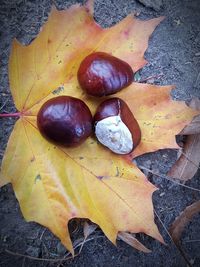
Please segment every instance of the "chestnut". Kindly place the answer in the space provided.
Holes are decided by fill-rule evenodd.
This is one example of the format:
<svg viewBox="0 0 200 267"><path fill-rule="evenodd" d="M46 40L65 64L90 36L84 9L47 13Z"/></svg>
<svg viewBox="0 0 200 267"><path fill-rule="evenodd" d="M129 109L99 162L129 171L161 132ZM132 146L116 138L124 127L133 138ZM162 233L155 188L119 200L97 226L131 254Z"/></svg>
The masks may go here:
<svg viewBox="0 0 200 267"><path fill-rule="evenodd" d="M92 116L90 111L86 104L82 100L69 96L59 96L49 100L43 104L39 111L37 115L37 123L39 130L44 137L48 140L58 145L69 147L74 147L79 145L85 141L87 137L91 135L92 131Z"/></svg>
<svg viewBox="0 0 200 267"><path fill-rule="evenodd" d="M89 55L82 61L78 70L78 80L81 87L84 90L90 95L100 97L110 95L115 93L126 87L132 83L134 74L132 69L130 65L124 61L118 58L106 53L102 52L96 52Z"/></svg>
<svg viewBox="0 0 200 267"><path fill-rule="evenodd" d="M133 150L139 143L141 139L141 133L140 128L137 122L128 106L122 99L118 98L111 98L102 102L98 107L96 112L94 116L94 122L95 132L96 136L100 143L107 147L115 153L120 154L128 154L133 151Z"/></svg>

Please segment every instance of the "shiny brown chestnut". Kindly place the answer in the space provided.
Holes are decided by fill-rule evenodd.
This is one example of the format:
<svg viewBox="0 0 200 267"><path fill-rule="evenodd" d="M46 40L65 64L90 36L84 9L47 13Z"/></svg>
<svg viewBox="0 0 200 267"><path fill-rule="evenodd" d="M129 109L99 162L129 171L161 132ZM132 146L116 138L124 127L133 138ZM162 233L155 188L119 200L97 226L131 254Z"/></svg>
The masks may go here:
<svg viewBox="0 0 200 267"><path fill-rule="evenodd" d="M87 137L91 135L92 131L92 116L90 111L86 104L81 100L73 97L67 96L59 96L49 100L43 104L38 113L37 118L37 124L40 131L43 136L49 141L61 146L70 147L74 147L79 145L85 141Z"/></svg>
<svg viewBox="0 0 200 267"><path fill-rule="evenodd" d="M115 93L128 86L132 83L134 74L132 69L130 65L124 61L118 58L106 53L102 52L96 52L87 56L81 63L78 72L78 80L80 85L87 93L91 95L100 97L110 95Z"/></svg>
<svg viewBox="0 0 200 267"><path fill-rule="evenodd" d="M115 153L120 154L128 154L133 151L134 148L140 143L141 137L141 131L137 121L134 117L131 111L126 103L122 99L118 98L111 98L102 102L97 109L96 113L93 120L94 122L95 132L96 136L100 143L101 143Z"/></svg>

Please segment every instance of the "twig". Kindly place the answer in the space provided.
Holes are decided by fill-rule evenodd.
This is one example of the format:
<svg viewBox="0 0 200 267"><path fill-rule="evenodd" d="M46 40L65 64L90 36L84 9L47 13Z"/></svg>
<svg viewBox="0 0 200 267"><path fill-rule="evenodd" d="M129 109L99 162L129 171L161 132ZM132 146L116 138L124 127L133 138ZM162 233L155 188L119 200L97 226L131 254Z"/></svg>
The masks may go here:
<svg viewBox="0 0 200 267"><path fill-rule="evenodd" d="M158 75L153 75L143 79L139 80L139 83L143 83L151 79L157 78L155 79L157 79L161 77L162 75L163 77L163 73L162 73Z"/></svg>
<svg viewBox="0 0 200 267"><path fill-rule="evenodd" d="M176 184L177 185L179 185L188 189L194 190L195 191L200 192L200 189L194 188L183 184L173 180L174 179L178 179L180 178L175 178L169 177L165 175L159 174L155 172L154 172L151 170L143 166L137 166L141 169L146 170L152 174L157 176L168 180Z"/></svg>
<svg viewBox="0 0 200 267"><path fill-rule="evenodd" d="M85 243L87 239L88 238L84 238L84 239L80 247L78 254L80 254Z"/></svg>
<svg viewBox="0 0 200 267"><path fill-rule="evenodd" d="M175 209L175 207L169 207L165 208L161 208L160 210L160 213L167 211L171 211Z"/></svg>
<svg viewBox="0 0 200 267"><path fill-rule="evenodd" d="M44 237L43 236L47 229L44 229L39 238L40 240Z"/></svg>
<svg viewBox="0 0 200 267"><path fill-rule="evenodd" d="M5 252L14 256L22 257L33 260L38 261L56 262L61 262L66 261L72 258L73 258L73 256L68 257L71 253L69 251L66 255L65 258L56 259L40 258L35 257L27 255L26 255L19 253L11 251L7 249L5 249ZM86 243L93 240L105 237L105 236L101 235L103 236L99 236L95 237L85 240L85 244ZM74 247L74 250L82 245L83 242L80 243ZM79 255L79 253L78 253L74 255L74 258L75 257Z"/></svg>
<svg viewBox="0 0 200 267"><path fill-rule="evenodd" d="M200 242L200 239L195 239L197 240L183 240L184 243L189 243L196 242Z"/></svg>
<svg viewBox="0 0 200 267"><path fill-rule="evenodd" d="M67 260L73 257L74 256L70 256L69 258L56 259L40 258L35 257L27 255L26 255L19 253L11 251L7 249L6 248L5 252L11 255L15 256L22 257L33 260L38 261L44 261L53 262L57 262L65 260Z"/></svg>
<svg viewBox="0 0 200 267"><path fill-rule="evenodd" d="M174 242L173 238L172 237L167 229L165 225L162 221L161 219L155 210L154 211L154 212L159 221L167 234L168 235L170 239L173 243L179 252L180 254L183 258L187 264L187 266L192 267L191 263L190 262L186 256L184 252L180 246Z"/></svg>
<svg viewBox="0 0 200 267"><path fill-rule="evenodd" d="M80 248L78 252L75 256L81 255L80 254L81 252L83 247L86 242L87 237L86 239L85 237L81 243L79 243L80 247ZM63 266L62 263L60 263L56 266L58 267L62 267ZM67 253L66 257L68 255ZM77 245L77 247L78 247L78 246Z"/></svg>
<svg viewBox="0 0 200 267"><path fill-rule="evenodd" d="M8 98L0 108L0 111L5 107L8 101Z"/></svg>

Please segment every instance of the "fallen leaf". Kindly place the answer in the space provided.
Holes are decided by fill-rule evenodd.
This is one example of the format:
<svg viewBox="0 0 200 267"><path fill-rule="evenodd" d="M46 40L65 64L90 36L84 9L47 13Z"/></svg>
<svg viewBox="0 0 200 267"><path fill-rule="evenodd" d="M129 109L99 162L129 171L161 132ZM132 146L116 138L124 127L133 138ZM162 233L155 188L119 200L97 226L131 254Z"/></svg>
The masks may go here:
<svg viewBox="0 0 200 267"><path fill-rule="evenodd" d="M90 235L97 229L97 225L95 224L90 224L86 221L84 222L83 231L84 235L84 239L87 239L89 235Z"/></svg>
<svg viewBox="0 0 200 267"><path fill-rule="evenodd" d="M11 135L3 162L1 174L1 181L11 182L20 205L23 214L27 221L35 221L49 228L54 234L60 238L62 242L69 250L73 251L67 227L66 226L69 220L76 217L84 218L88 218L93 222L99 225L103 231L114 244L118 231L143 232L161 241L162 239L153 220L153 209L151 198L155 187L149 183L141 172L134 166L122 161L120 157L102 149L100 145L93 139L89 139L81 146L75 149L63 149L55 146L49 143L42 137L37 129L28 119L24 117L17 121L17 122Z"/></svg>
<svg viewBox="0 0 200 267"><path fill-rule="evenodd" d="M41 100L50 94L58 87L65 82L65 86L69 86L68 93L78 96L85 97L78 86L76 74L81 61L89 54L95 51L101 51L110 53L117 57L121 58L125 61L130 64L135 72L144 66L147 63L143 56L148 44L149 37L155 28L163 19L162 17L145 21L136 20L132 15L127 16L124 20L112 27L107 29L102 29L99 25L95 23L93 17L86 8L78 5L74 5L68 9L63 11L58 11L53 8L48 21L43 27L42 31L38 35L36 39L28 46L23 46L16 40L14 40L11 53L9 68L10 83L13 97L17 109L26 112L28 109L31 115L31 109L38 101L41 106ZM90 10L92 9L90 0ZM20 91L16 89L20 87Z"/></svg>
<svg viewBox="0 0 200 267"><path fill-rule="evenodd" d="M180 156L181 155L174 165L173 165L168 174L170 177L184 181L186 181L192 178L196 173L199 168L200 158L200 134L188 135L186 141L184 145L183 151L180 152Z"/></svg>
<svg viewBox="0 0 200 267"><path fill-rule="evenodd" d="M119 234L118 232L118 238L125 242L126 243L134 248L146 253L150 253L152 251L147 248L132 235L132 234L124 232L120 232Z"/></svg>
<svg viewBox="0 0 200 267"><path fill-rule="evenodd" d="M183 135L192 135L199 134L200 132L200 115L196 116L195 116L189 125L188 125L178 134Z"/></svg>
<svg viewBox="0 0 200 267"><path fill-rule="evenodd" d="M200 115L196 116L195 116L193 120L179 133L182 135L187 135L186 140L184 144L184 146L182 150L180 150L179 157L175 164L173 165L168 174L170 177L186 181L192 178L196 173L199 168L200 160L200 152L199 154L200 148ZM188 105L192 108L198 110L200 110L200 100L197 98L193 98Z"/></svg>
<svg viewBox="0 0 200 267"><path fill-rule="evenodd" d="M192 218L200 212L200 201L197 201L191 205L185 208L185 209L175 220L172 224L169 231L174 242L177 244L179 243L182 233L187 224L192 220Z"/></svg>
<svg viewBox="0 0 200 267"><path fill-rule="evenodd" d="M200 99L196 97L192 99L191 99L188 105L190 107L197 110L200 110Z"/></svg>
<svg viewBox="0 0 200 267"><path fill-rule="evenodd" d="M162 87L145 84L134 83L117 95L127 102L139 123L142 131L142 141L134 153L128 158L113 154L102 146L92 137L79 147L72 149L65 149L51 144L41 136L37 128L36 116L41 105L49 99L58 95L69 95L80 98L86 102L93 113L100 101L87 96L80 88L77 81L77 70L82 59L93 51L101 51L110 53L129 63L135 72L145 65L146 61L143 56L148 44L149 36L163 18L159 18L146 21L137 20L131 14L126 18L116 25L107 29L103 29L95 23L92 14L93 7L91 1L84 6L75 5L64 11L57 11L54 7L50 15L49 19L36 39L28 46L23 46L14 39L9 64L9 75L11 90L15 104L20 113L20 118L16 123L9 140L2 164L0 177L1 185L11 182L23 214L27 221L35 221L49 228L73 254L73 249L67 226L68 221L72 218L87 218L99 225L108 238L115 244L118 231L127 231L132 233L143 232L162 242L164 242L154 222L152 199L152 194L156 189L136 166L131 163L132 157L162 148L176 148L175 135L188 124L196 113L181 102L172 101L170 97L171 86Z"/></svg>
<svg viewBox="0 0 200 267"><path fill-rule="evenodd" d="M132 111L140 126L142 134L142 140L138 147L132 152L134 153L127 155L130 160L135 157L144 154L144 153L158 151L156 150L167 148L179 148L176 142L175 136L183 129L185 125L189 124L194 115L198 114L199 112L188 108L183 101L173 101L170 96L172 86L158 86L146 84L141 84L133 83L132 85L116 95L121 98L128 104Z"/></svg>
<svg viewBox="0 0 200 267"><path fill-rule="evenodd" d="M191 122L187 125L184 128L180 133L181 135L185 135L200 134L200 115L196 115L198 116L195 116ZM188 105L190 108L200 111L200 100L199 98L195 98L191 100Z"/></svg>

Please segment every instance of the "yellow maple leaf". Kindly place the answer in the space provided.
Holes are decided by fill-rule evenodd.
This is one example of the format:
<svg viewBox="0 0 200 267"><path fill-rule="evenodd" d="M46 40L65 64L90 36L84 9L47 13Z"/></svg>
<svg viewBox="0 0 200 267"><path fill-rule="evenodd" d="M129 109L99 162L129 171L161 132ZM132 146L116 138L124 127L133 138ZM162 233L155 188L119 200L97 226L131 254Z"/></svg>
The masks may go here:
<svg viewBox="0 0 200 267"><path fill-rule="evenodd" d="M39 109L43 103L56 95L69 95L80 98L86 102L93 113L101 100L87 96L78 85L77 76L77 70L83 58L94 51L103 51L114 55L129 63L135 72L143 66L146 62L143 57L148 44L148 38L162 18L153 19L148 21L140 21L130 15L116 25L107 29L103 29L95 23L92 14L92 2L90 1L84 6L75 5L64 11L58 11L53 8L48 20L36 39L28 46L23 46L14 39L9 64L9 74L11 90L16 107L20 113L20 118L16 123L9 140L2 164L0 178L1 186L11 181L23 214L27 221L35 221L49 228L73 254L73 248L68 231L67 224L70 219L75 217L88 218L99 225L108 238L115 244L118 231L143 232L162 242L164 242L154 222L152 199L152 194L156 188L150 183L136 166L130 163L130 157L123 157L112 153L102 146L92 137L88 138L86 142L77 148L65 149L51 144L42 137L37 128L36 117ZM131 157L162 148L176 148L175 136L192 118L196 113L188 108L182 103L172 101L170 97L171 86L161 87L134 83L116 95L125 100L133 112L140 125L142 133L142 141Z"/></svg>

